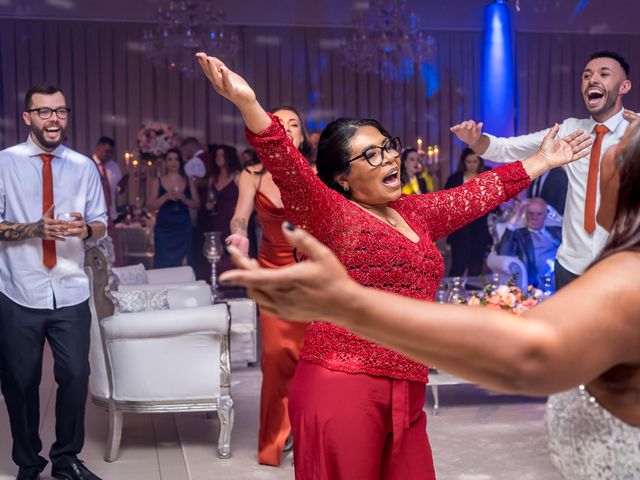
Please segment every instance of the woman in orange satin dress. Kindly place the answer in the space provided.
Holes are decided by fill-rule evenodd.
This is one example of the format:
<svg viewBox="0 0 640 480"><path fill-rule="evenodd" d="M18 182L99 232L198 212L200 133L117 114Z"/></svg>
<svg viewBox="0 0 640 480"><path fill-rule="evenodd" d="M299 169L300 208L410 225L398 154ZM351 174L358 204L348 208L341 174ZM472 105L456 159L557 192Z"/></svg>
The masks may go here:
<svg viewBox="0 0 640 480"><path fill-rule="evenodd" d="M284 321L278 317L260 312L260 328L262 348L261 365L263 376L260 405L260 427L258 439L258 460L260 464L279 466L286 443L291 431L288 412L288 398L289 386L294 374L307 325ZM247 234L249 217L255 207L262 227L262 236L258 257L259 264L266 268L278 268L295 262L292 248L284 238L281 227L286 218L279 191L268 172L260 164L247 166L240 176L238 201L230 226L232 234L225 240L227 244L234 245L247 254L249 246ZM279 119L294 144L303 154L310 153L311 148L299 114L291 107L281 107L272 111Z"/></svg>

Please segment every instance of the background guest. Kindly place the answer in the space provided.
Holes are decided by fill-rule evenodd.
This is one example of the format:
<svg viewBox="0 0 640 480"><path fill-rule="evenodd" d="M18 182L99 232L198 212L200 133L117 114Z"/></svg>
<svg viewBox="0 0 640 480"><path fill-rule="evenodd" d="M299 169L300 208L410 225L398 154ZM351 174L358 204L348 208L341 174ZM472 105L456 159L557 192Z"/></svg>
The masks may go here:
<svg viewBox="0 0 640 480"><path fill-rule="evenodd" d="M112 241L114 252L114 266L121 266L121 259L117 233L114 222L117 217L116 206L116 201L118 190L118 185L122 177L121 171L119 165L113 159L115 145L115 141L108 137L103 136L98 141L92 158L99 170L109 218L107 232Z"/></svg>
<svg viewBox="0 0 640 480"><path fill-rule="evenodd" d="M199 201L194 180L187 178L184 171L184 162L180 150L176 149L171 149L165 154L164 163L167 173L159 178L153 178L150 190L150 198L148 204L151 209L159 209L154 228L154 241L155 247L154 268L163 268L183 265L187 264L192 265L192 230L189 210L199 208Z"/></svg>
<svg viewBox="0 0 640 480"><path fill-rule="evenodd" d="M292 324L266 312L260 310L261 354L260 364L263 375L260 397L260 425L258 441L258 463L275 466L280 465L283 451L292 446L290 433L291 429L288 410L289 388L297 365L306 327ZM255 209L263 232L257 257L260 265L266 268L278 268L295 262L292 249L283 236L280 226L286 217L281 194L272 177L256 157L257 162L248 164L240 175L238 200L230 226L232 233L226 240L226 244L238 246L246 255L248 242L251 254L251 224L249 217ZM281 106L273 111L297 149L301 152L310 152L309 143L303 121L296 109L289 106Z"/></svg>
<svg viewBox="0 0 640 480"><path fill-rule="evenodd" d="M220 232L222 241L230 235L230 224L238 198L238 182L242 167L236 148L228 145L218 145L211 167L211 176L209 180L206 208L210 213L207 219L205 231L211 231ZM233 267L229 256L225 251L217 266L217 272L223 272Z"/></svg>
<svg viewBox="0 0 640 480"><path fill-rule="evenodd" d="M564 215L568 186L568 178L566 172L561 168L557 168L549 171L535 180L527 191L527 198L542 198L545 202L556 210L560 215Z"/></svg>
<svg viewBox="0 0 640 480"><path fill-rule="evenodd" d="M434 191L433 181L428 173L424 168L420 160L418 151L413 148L408 148L403 151L401 158L402 162L402 181L403 185L402 194L424 194Z"/></svg>
<svg viewBox="0 0 640 480"><path fill-rule="evenodd" d="M184 170L186 177L194 181L199 201L199 207L190 211L190 215L193 228L193 250L195 254L193 261L193 265L197 279L203 279L205 280L209 278L210 265L201 253L204 240L203 233L207 228L209 214L205 207L207 199L207 192L209 180L211 173L211 155L204 148L198 139L194 137L187 137L182 141L180 149L185 162Z"/></svg>
<svg viewBox="0 0 640 480"><path fill-rule="evenodd" d="M241 161L242 167L246 169L246 168L250 166L259 164L260 162L254 149L248 148L242 152Z"/></svg>
<svg viewBox="0 0 640 480"><path fill-rule="evenodd" d="M547 204L542 198L534 198L529 201L524 209L526 226L515 230L508 228L504 233L496 249L498 254L516 256L522 260L526 267L529 284L541 289L545 286L545 276L553 274L553 267L557 250L561 242L562 234L562 227L545 227L545 222L547 215Z"/></svg>
<svg viewBox="0 0 640 480"><path fill-rule="evenodd" d="M450 234L447 238L447 242L451 247L452 262L449 272L449 276L463 276L466 270L467 276L476 276L482 273L485 256L492 242L491 236L488 229L487 218L488 214L486 214ZM484 171L489 170L484 164L484 160L469 148L465 148L460 155L457 171L448 177L444 189L448 189L462 185Z"/></svg>
<svg viewBox="0 0 640 480"><path fill-rule="evenodd" d="M122 170L114 156L115 152L115 142L111 137L102 136L98 141L93 156L93 160L100 163L104 168L106 177L108 178L110 201L108 205L110 220L114 220L118 217L117 210L117 197L119 193L118 186L122 178Z"/></svg>

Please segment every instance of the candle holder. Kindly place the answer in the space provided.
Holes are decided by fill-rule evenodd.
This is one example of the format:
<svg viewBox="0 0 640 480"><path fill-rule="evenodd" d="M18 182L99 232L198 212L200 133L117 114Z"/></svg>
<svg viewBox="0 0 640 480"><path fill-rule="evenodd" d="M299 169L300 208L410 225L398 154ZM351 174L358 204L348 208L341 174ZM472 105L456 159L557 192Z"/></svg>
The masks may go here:
<svg viewBox="0 0 640 480"><path fill-rule="evenodd" d="M215 300L218 295L218 291L216 269L216 263L222 258L223 250L221 239L221 232L203 232L205 239L203 246L203 254L211 264L211 285L212 299Z"/></svg>

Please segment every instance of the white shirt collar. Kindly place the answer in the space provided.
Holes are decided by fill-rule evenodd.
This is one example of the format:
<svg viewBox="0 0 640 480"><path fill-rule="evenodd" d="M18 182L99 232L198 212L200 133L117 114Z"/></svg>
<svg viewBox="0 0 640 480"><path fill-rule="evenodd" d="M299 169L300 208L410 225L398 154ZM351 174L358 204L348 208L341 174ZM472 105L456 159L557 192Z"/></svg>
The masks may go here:
<svg viewBox="0 0 640 480"><path fill-rule="evenodd" d="M597 122L593 117L589 117L592 123L589 132L592 132L596 125L601 124L607 127L611 133L614 131L624 122L623 113L625 108L623 107L614 115L604 122L602 123Z"/></svg>
<svg viewBox="0 0 640 480"><path fill-rule="evenodd" d="M41 154L47 154L52 155L55 157L62 158L65 148L62 144L58 145L53 151L49 152L44 150L33 141L31 134L30 133L26 141L27 149L27 153L29 157L39 156Z"/></svg>

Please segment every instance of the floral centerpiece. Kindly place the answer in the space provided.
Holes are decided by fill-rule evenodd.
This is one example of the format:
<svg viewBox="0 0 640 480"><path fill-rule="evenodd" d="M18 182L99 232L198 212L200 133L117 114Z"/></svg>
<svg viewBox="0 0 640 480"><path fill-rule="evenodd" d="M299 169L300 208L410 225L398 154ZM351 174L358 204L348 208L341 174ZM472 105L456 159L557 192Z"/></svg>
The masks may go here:
<svg viewBox="0 0 640 480"><path fill-rule="evenodd" d="M164 155L168 150L179 146L179 138L169 125L161 122L153 122L153 123L143 126L137 134L137 146L142 158L157 158Z"/></svg>
<svg viewBox="0 0 640 480"><path fill-rule="evenodd" d="M525 292L516 286L508 285L501 285L497 287L493 285L486 285L481 294L473 294L467 302L469 306L484 306L496 309L505 310L518 315L534 306L543 299L543 292L530 285Z"/></svg>

